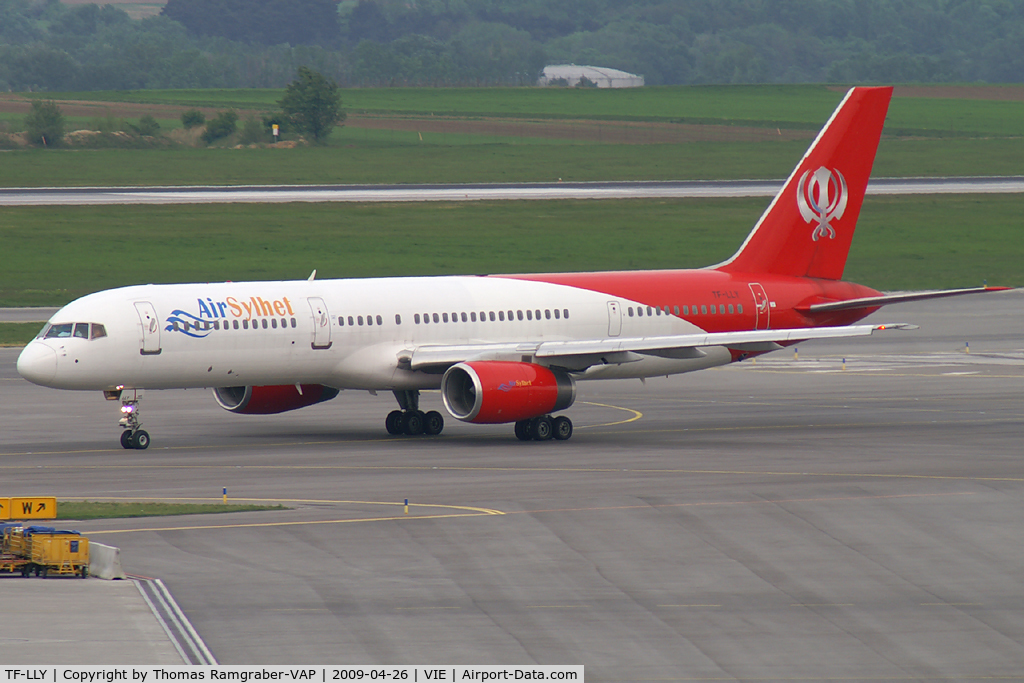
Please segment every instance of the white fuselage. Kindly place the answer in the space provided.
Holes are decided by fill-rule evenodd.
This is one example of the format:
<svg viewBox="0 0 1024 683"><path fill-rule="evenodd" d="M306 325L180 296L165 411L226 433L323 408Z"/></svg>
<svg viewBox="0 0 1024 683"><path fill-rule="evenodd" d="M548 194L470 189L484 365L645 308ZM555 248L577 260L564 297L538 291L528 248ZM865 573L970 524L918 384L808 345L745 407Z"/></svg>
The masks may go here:
<svg viewBox="0 0 1024 683"><path fill-rule="evenodd" d="M440 345L639 337L702 332L694 323L666 313L639 317L625 316L626 308L640 303L569 286L496 277L449 277L361 279L131 286L92 294L68 304L52 317L47 332L29 344L19 360L18 372L35 383L56 388L88 390L124 388L155 389L316 383L341 389L393 390L438 388L441 374L411 370L401 362L411 350ZM671 359L651 356L632 362L594 366L579 375L583 378L646 377L684 372L725 364L732 359L727 349L713 346L700 358ZM78 324L92 324L93 335L79 334ZM532 361L528 352L510 359Z"/></svg>

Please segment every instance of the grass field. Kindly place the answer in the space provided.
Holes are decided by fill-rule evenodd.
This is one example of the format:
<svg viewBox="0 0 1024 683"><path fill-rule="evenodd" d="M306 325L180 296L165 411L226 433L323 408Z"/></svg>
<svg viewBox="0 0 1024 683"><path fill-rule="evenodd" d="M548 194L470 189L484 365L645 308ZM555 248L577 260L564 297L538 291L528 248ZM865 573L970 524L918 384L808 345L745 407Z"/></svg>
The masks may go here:
<svg viewBox="0 0 1024 683"><path fill-rule="evenodd" d="M366 204L304 204L39 208L7 208L0 234L5 246L4 267L0 273L0 306L59 305L91 291L131 284L194 281L298 279L317 269L319 278L699 267L716 263L733 254L767 204L767 199L693 200L548 201ZM866 199L845 277L882 289L918 289L974 285L987 278L991 284L1024 285L1024 264L1010 245L1019 243L1024 197L1013 195L877 197Z"/></svg>
<svg viewBox="0 0 1024 683"><path fill-rule="evenodd" d="M287 509L280 505L272 506L208 503L210 504L184 504L157 502L101 502L79 501L58 501L58 520L81 520L167 516L195 514L207 514Z"/></svg>

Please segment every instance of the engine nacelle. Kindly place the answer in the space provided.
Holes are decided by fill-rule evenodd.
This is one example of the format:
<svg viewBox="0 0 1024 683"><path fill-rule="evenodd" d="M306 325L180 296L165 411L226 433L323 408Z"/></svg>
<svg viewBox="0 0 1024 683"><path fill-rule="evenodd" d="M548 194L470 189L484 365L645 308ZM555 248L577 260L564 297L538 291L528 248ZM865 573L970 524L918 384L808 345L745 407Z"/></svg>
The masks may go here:
<svg viewBox="0 0 1024 683"><path fill-rule="evenodd" d="M237 414L275 414L305 407L332 399L339 395L339 390L321 385L301 385L301 394L295 385L222 387L213 389L216 401L224 409Z"/></svg>
<svg viewBox="0 0 1024 683"><path fill-rule="evenodd" d="M575 381L567 373L530 363L502 361L476 361L460 363L448 369L442 380L441 393L446 410L456 419L467 422L489 424L508 423L540 416L567 408L573 404L576 394Z"/></svg>

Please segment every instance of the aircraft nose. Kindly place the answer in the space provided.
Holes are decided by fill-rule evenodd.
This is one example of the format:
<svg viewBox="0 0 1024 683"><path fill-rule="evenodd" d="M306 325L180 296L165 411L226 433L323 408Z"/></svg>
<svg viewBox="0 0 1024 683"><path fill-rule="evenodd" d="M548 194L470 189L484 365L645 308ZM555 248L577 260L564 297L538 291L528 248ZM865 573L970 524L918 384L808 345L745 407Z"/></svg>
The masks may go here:
<svg viewBox="0 0 1024 683"><path fill-rule="evenodd" d="M45 386L54 379L57 369L57 356L55 351L45 344L35 341L30 343L24 348L17 361L17 371L22 377L31 382Z"/></svg>

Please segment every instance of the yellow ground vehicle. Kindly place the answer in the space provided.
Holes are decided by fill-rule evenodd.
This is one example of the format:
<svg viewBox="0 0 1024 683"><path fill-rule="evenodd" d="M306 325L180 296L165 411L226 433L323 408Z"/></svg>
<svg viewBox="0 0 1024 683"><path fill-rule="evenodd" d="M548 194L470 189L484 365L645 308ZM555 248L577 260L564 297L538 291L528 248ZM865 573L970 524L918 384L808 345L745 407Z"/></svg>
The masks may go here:
<svg viewBox="0 0 1024 683"><path fill-rule="evenodd" d="M3 528L3 541L0 550L0 572L19 572L26 578L33 573L37 576L45 577L51 574L62 575L77 575L83 578L88 577L89 567L89 540L76 531L68 531L36 526L24 527L10 525Z"/></svg>

